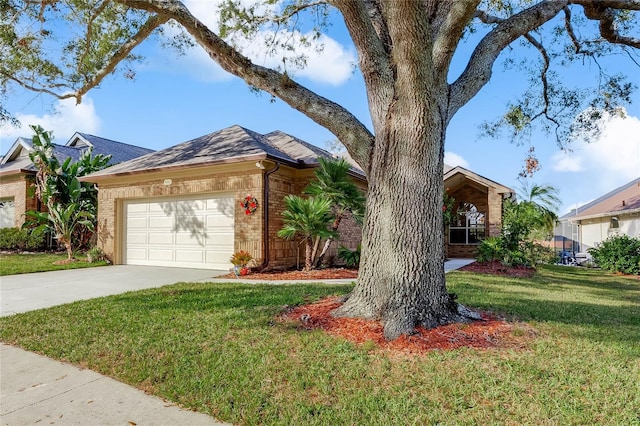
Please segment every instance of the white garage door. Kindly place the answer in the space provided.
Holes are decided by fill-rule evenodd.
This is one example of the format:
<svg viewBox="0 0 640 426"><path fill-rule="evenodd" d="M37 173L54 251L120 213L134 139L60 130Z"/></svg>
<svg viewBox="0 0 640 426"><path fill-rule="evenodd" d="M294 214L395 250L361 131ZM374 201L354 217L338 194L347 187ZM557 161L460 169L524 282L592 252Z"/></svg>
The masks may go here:
<svg viewBox="0 0 640 426"><path fill-rule="evenodd" d="M231 265L228 259L233 255L234 239L234 198L228 195L222 196L188 197L124 202L125 229L124 250L125 256L124 263L134 265L166 266L211 269L228 269Z"/></svg>
<svg viewBox="0 0 640 426"><path fill-rule="evenodd" d="M15 204L13 199L0 199L0 228L8 228L15 227L15 221L14 223L15 213Z"/></svg>

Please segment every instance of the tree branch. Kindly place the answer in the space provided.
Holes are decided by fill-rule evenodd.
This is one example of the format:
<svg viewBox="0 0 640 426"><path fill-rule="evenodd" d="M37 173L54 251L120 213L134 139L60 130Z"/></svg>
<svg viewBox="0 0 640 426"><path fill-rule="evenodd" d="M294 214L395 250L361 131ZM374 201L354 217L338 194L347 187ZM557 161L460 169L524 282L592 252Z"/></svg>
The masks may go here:
<svg viewBox="0 0 640 426"><path fill-rule="evenodd" d="M435 69L437 73L448 72L449 65L465 27L473 16L474 12L481 0L469 0L467 1L457 1L453 3L451 9L447 15L445 21L440 28L434 42L433 53L432 53Z"/></svg>
<svg viewBox="0 0 640 426"><path fill-rule="evenodd" d="M574 46L577 53L587 53L582 50L582 46L576 35L571 21L572 17L571 11L568 6L564 6L563 10L565 14L565 27L570 38Z"/></svg>
<svg viewBox="0 0 640 426"><path fill-rule="evenodd" d="M93 28L93 23L96 18L104 11L108 4L108 1L103 1L98 7L91 15L87 24L87 30L86 35L85 48L83 53L78 63L79 68L85 60L89 53L91 44Z"/></svg>
<svg viewBox="0 0 640 426"><path fill-rule="evenodd" d="M450 85L450 104L449 117L453 116L458 110L477 94L482 87L490 80L492 73L492 66L503 49L516 39L530 32L555 17L567 4L569 0L545 0L517 14L498 22L494 29L483 38L474 51L466 68L458 79ZM483 20L483 12L479 11L475 16Z"/></svg>
<svg viewBox="0 0 640 426"><path fill-rule="evenodd" d="M100 70L74 94L78 104L80 103L83 96L91 89L95 87L108 75L113 72L118 64L130 54L133 49L141 43L157 28L168 21L169 17L157 15L155 16L150 16L135 35L118 49L113 55L105 67Z"/></svg>
<svg viewBox="0 0 640 426"><path fill-rule="evenodd" d="M320 96L292 80L285 74L254 64L246 57L234 49L197 19L182 3L176 0L116 0L118 3L157 14L165 20L172 19L179 23L224 70L245 80L249 85L265 91L279 98L335 134L348 149L352 157L368 172L369 158L374 136L359 120L343 107Z"/></svg>
<svg viewBox="0 0 640 426"><path fill-rule="evenodd" d="M391 65L390 55L392 43L386 23L382 15L381 5L378 0L330 0L333 5L340 10L358 53L359 67L368 88L367 94L370 107L378 106L379 110L371 112L374 130L377 134L385 125L383 119L387 116L388 108L393 98L394 71Z"/></svg>
<svg viewBox="0 0 640 426"><path fill-rule="evenodd" d="M640 48L640 38L623 36L618 31L614 11L618 9L607 5L613 2L575 2L582 5L586 16L589 19L599 21L599 27L601 36L606 40L612 43L625 45L637 48ZM640 10L640 1L634 1L630 0L625 2L622 1L613 3L623 3L630 8L633 6L637 7L633 10Z"/></svg>

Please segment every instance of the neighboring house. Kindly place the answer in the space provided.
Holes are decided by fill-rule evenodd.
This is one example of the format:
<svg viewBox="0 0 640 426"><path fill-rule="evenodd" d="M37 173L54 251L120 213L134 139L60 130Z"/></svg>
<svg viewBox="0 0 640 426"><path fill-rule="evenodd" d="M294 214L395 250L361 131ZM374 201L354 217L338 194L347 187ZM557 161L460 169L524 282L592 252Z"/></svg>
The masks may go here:
<svg viewBox="0 0 640 426"><path fill-rule="evenodd" d="M500 235L502 224L502 209L504 200L515 198L515 193L512 189L479 175L460 166L452 167L445 165L444 170L444 185L446 193L454 199L458 215L456 223L450 226L445 236L447 247L447 257L454 258L472 258L476 256L478 247L482 240L488 237Z"/></svg>
<svg viewBox="0 0 640 426"><path fill-rule="evenodd" d="M83 178L99 185L98 212L98 244L114 263L199 268L226 269L230 267L229 259L235 251L245 250L252 254L258 267L287 268L303 262L304 250L297 242L285 241L275 235L282 225L283 198L288 194L300 194L313 177L318 157L334 157L330 153L282 132L277 131L263 135L238 126L233 126L109 168ZM475 252L479 237L499 232L502 198L511 190L462 168L448 169L445 178L451 192L468 210L475 206L473 220L466 212L464 224L454 230L455 240L450 243L450 251L457 253ZM354 249L360 241L360 230L351 219L341 223L339 244ZM240 204L248 196L256 197L259 208L254 214L247 214ZM355 163L350 174L360 187L366 191L366 176ZM328 256L336 255L334 247Z"/></svg>
<svg viewBox="0 0 640 426"><path fill-rule="evenodd" d="M29 153L33 151L31 140L24 138L18 138L0 162L0 228L21 226L25 220L25 212L31 210L41 210L42 207L36 197L34 184L36 169L29 157ZM115 164L125 161L153 152L153 150L118 142L87 134L76 132L65 145L54 144L54 153L61 162L70 157L74 160L78 160L83 152L91 147L93 154L112 155L110 164Z"/></svg>
<svg viewBox="0 0 640 426"><path fill-rule="evenodd" d="M611 236L623 234L633 237L640 237L640 177L608 193L589 203L575 209L560 218L555 230L554 242L556 249L571 251L577 253L585 253L590 248L594 247Z"/></svg>

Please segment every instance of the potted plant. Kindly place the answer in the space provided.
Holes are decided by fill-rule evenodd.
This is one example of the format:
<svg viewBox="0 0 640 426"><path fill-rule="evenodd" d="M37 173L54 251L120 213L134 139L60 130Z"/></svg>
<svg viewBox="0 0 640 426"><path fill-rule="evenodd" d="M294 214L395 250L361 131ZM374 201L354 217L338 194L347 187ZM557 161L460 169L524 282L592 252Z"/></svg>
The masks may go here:
<svg viewBox="0 0 640 426"><path fill-rule="evenodd" d="M243 276L249 274L249 269L247 266L253 259L252 255L248 251L240 250L233 254L231 258L230 257L230 262L234 265L233 269L234 273L237 277L242 275Z"/></svg>

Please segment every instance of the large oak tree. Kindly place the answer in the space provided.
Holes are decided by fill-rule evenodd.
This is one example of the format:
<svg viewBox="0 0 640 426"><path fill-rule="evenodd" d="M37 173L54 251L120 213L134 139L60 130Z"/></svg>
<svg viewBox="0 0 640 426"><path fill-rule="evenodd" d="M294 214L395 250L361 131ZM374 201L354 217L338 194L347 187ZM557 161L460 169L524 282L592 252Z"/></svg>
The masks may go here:
<svg viewBox="0 0 640 426"><path fill-rule="evenodd" d="M443 268L442 178L445 132L453 116L491 80L493 66L502 52L523 42L535 55L526 55L523 69L532 72L537 81L519 101L515 101L498 124L508 125L516 134L539 122L561 141L576 133L597 131L598 119L607 113L621 113L619 107L630 100L632 84L600 67L599 56L619 53L636 62L640 40L637 35L640 0L285 0L224 1L210 12L220 14L218 29L207 26L178 0L0 0L2 57L0 64L1 97L14 85L62 98L75 97L78 101L112 72L132 73L126 63L137 60L134 48L169 24L183 32L166 32L163 40L179 46L192 40L225 70L245 80L249 86L270 93L331 131L365 170L369 185L363 236L361 268L357 285L337 315L381 319L387 339L412 332L416 325L432 326L464 319L453 297L447 292ZM343 19L358 55L359 69L365 84L372 125L369 129L348 110L295 81L284 67L274 69L255 64L232 42L240 36L251 38L267 27L274 29L271 46L291 47L286 40L304 43L304 38L277 38L278 31L292 30L307 17L315 17L318 31L328 28L322 24L339 15ZM589 98L578 90L561 85L553 66L581 62L597 67L596 85ZM462 43L475 42L463 72L451 76L451 60ZM55 57L49 52L54 44L63 44L62 55ZM0 113L9 120L10 112L0 106ZM490 134L498 127L487 125ZM528 168L536 168L533 158Z"/></svg>

